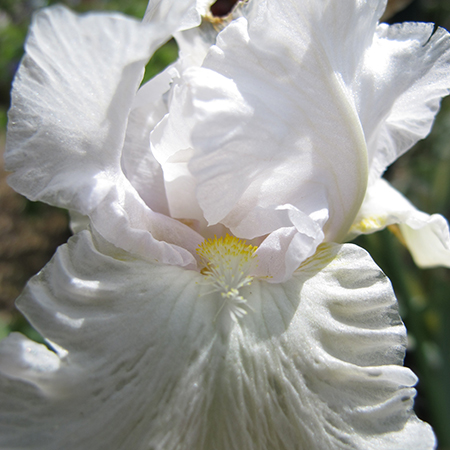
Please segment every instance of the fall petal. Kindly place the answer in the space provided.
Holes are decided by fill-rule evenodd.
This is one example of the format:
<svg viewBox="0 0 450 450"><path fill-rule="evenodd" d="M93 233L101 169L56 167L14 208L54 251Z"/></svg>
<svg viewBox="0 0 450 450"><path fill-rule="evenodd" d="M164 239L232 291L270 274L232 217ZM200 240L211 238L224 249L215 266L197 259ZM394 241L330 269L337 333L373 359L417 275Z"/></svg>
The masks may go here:
<svg viewBox="0 0 450 450"><path fill-rule="evenodd" d="M354 245L325 245L285 283L271 284L259 279L241 290L249 306L248 314L234 323L226 313L220 314L221 299L209 293L199 272L134 259L105 242L94 240L88 231L82 231L58 251L51 263L30 282L18 305L39 332L48 339L56 353L14 334L0 345L0 444L10 449L116 449L181 448L228 450L232 448L259 449L363 448L372 449L406 448L433 449L434 437L430 427L417 419L412 410L416 378L409 369L401 367L405 346L405 331L398 314L390 283L365 252Z"/></svg>

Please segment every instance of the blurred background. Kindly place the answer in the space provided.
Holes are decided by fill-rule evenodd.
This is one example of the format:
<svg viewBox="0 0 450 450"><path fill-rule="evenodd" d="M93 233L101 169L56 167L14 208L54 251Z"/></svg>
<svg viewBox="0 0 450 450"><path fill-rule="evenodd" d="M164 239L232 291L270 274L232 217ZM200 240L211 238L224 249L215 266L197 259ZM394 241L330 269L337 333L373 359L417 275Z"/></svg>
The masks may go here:
<svg viewBox="0 0 450 450"><path fill-rule="evenodd" d="M409 346L405 364L414 370L420 379L415 409L419 417L432 425L438 438L440 450L450 450L450 270L442 268L421 270L416 267L408 252L397 238L395 228L357 239L356 243L366 248L391 280L399 300L401 314L408 330ZM56 248L67 240L70 234L66 212L41 203L30 202L7 187L2 156L0 162L0 339L14 331L21 331L37 341L42 340L14 307L14 301L29 278L40 270L52 256ZM420 142L387 170L386 178L421 210L430 213L439 213L450 219L450 99L445 99L432 131L427 139ZM46 0L0 0L0 153L3 153L12 80L23 53L23 45L33 11L58 2ZM390 0L383 20L388 22L419 21L431 22L450 30L450 0ZM112 10L142 18L147 5L147 0L67 0L60 2L79 12L95 10ZM149 79L177 58L177 47L172 40L156 53L147 67L145 79ZM225 15L233 0L219 0L212 10L217 15Z"/></svg>

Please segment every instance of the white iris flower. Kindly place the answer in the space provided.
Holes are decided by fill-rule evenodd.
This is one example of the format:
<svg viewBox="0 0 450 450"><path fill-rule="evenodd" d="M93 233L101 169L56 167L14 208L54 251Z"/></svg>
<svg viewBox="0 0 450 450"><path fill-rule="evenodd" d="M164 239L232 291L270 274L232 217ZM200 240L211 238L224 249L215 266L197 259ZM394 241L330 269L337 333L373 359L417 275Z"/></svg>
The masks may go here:
<svg viewBox="0 0 450 450"><path fill-rule="evenodd" d="M240 7L226 23L199 23L211 1L159 0L150 3L144 24L112 13L77 16L59 6L36 14L13 89L6 157L12 187L29 198L67 208L74 214L76 234L28 285L17 304L54 351L14 333L0 344L0 448L11 449L69 450L90 449L158 450L431 449L435 444L433 431L412 412L416 376L403 365L406 337L390 282L362 248L342 243L348 236L377 229L393 222L403 223L416 251L431 242L435 249L419 257L448 265L448 228L444 218L417 212L403 199L389 195L389 203L380 200L390 188L379 179L386 166L429 131L440 100L450 85L450 36L428 24L378 25L385 2L354 0L251 0ZM144 66L155 49L174 34L181 48L180 60L140 88Z"/></svg>

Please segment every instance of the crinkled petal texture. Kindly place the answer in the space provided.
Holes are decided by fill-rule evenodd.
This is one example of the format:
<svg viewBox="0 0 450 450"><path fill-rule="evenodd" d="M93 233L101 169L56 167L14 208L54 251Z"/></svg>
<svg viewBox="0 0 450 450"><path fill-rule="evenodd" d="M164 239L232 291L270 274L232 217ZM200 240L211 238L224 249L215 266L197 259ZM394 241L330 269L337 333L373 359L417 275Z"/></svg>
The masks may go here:
<svg viewBox="0 0 450 450"><path fill-rule="evenodd" d="M350 54L362 55L372 36L382 9L381 3L375 9L371 3L348 1L338 7L332 1L276 2L259 1L251 4L246 16L235 20L221 32L206 58L202 68L192 68L183 75L183 82L174 90L170 110L166 125L152 141L155 153L162 166L169 160L179 160L187 149L194 149L187 164L191 179L184 174L184 180L195 186L195 198L209 224L222 223L237 236L248 239L270 235L260 248L261 272L276 281L287 279L303 260L313 254L317 246L324 238L338 241L345 236L362 202L368 178L367 153L364 137L354 101L342 74L348 70L356 71L355 61L350 57L350 69L344 64ZM191 122L192 138L183 140L179 129ZM361 40L360 31L366 28L365 37Z"/></svg>
<svg viewBox="0 0 450 450"><path fill-rule="evenodd" d="M399 225L406 244L418 266L423 267L443 266L450 267L450 237L448 224L445 218L438 214L429 215L416 209L407 199L383 179L379 179L376 183L369 188L360 211L351 229L349 239L361 234L369 234L394 224Z"/></svg>
<svg viewBox="0 0 450 450"><path fill-rule="evenodd" d="M219 313L221 298L209 293L200 273L182 268L133 259L110 245L93 238L89 231L82 231L61 248L46 268L30 282L17 305L54 348L56 353L15 333L0 344L0 444L2 448L45 450L178 449L206 450L381 449L404 448L425 450L434 447L434 437L430 427L417 419L412 410L416 379L410 370L401 366L405 348L405 330L400 318L390 283L364 250L352 245L326 244L285 283L273 284L256 280L240 293L248 299L249 313L234 323L226 312Z"/></svg>
<svg viewBox="0 0 450 450"><path fill-rule="evenodd" d="M429 133L435 116L439 109L441 98L448 95L450 87L450 34L443 28L434 29L433 24L417 23L406 23L389 26L381 23L377 28L372 44L364 53L353 79L348 81L354 94L358 112L368 145L370 172L370 184L374 183L391 163Z"/></svg>
<svg viewBox="0 0 450 450"><path fill-rule="evenodd" d="M104 237L117 246L150 259L187 266L195 266L194 250L202 238L183 224L152 211L165 212L164 186L155 190L154 202L147 205L144 201L122 171L130 171L128 163L142 146L145 139L139 132L139 125L146 125L144 120L133 117L127 130L129 112L141 106L135 98L146 62L159 44L170 37L177 27L188 2L176 0L171 10L173 14L162 24L146 24L115 14L92 14L79 17L63 7L47 8L36 15L26 45L26 53L14 82L7 140L6 163L7 169L14 172L9 180L14 189L33 200L40 200L89 216L94 226ZM146 163L153 178L147 187L151 189L158 185L158 165L150 160ZM164 80L153 82L154 98L160 94L164 84ZM123 145L136 147L123 151ZM155 116L161 113L155 104ZM131 171L131 178L137 174Z"/></svg>
<svg viewBox="0 0 450 450"><path fill-rule="evenodd" d="M299 262L311 254L324 237L328 240L341 240L348 231L366 187L367 175L363 153L367 153L370 170L369 183L373 184L393 161L429 132L441 98L448 94L450 85L450 38L448 32L428 24L411 23L391 26L377 23L386 2L348 1L337 6L332 2L260 2L251 2L242 19L234 22L223 31L204 62L202 70L193 70L185 76L186 86L174 91L174 97L163 140L154 143L162 166L170 159L185 164L176 178L177 187L185 183L184 203L199 205L210 225L220 221L238 236L249 238L271 234L259 250L262 258L261 272L276 281L287 278ZM192 139L181 142L180 124L195 123ZM367 148L360 141L358 126L362 127ZM196 150L187 158L186 150L191 147ZM303 218L293 223L292 216ZM196 216L200 209L190 210Z"/></svg>
<svg viewBox="0 0 450 450"><path fill-rule="evenodd" d="M204 17L200 25L186 30L181 30L174 35L180 51L180 61L185 68L191 66L200 66L203 62L206 55L210 47L215 44L218 33L228 25L233 20L243 15L244 11L248 9L254 2L249 3L243 2L238 2L229 13L228 16L219 18L212 16L209 8L200 8Z"/></svg>
<svg viewBox="0 0 450 450"><path fill-rule="evenodd" d="M153 155L150 149L150 133L154 128L168 112L166 97L174 77L178 77L178 72L175 65L171 65L140 88L136 94L128 118L128 125L121 160L122 168L126 177L137 191L144 202L154 211L164 214L169 216L169 212L164 182L163 172L160 165Z"/></svg>
<svg viewBox="0 0 450 450"><path fill-rule="evenodd" d="M447 221L442 216L435 214L430 216L417 210L399 193L380 178L386 168L420 139L424 138L430 130L442 97L448 95L450 87L450 34L442 28L433 29L433 24L415 23L389 25L383 24L379 25L374 36L373 43L365 52L353 81L348 82L355 94L358 112L368 145L370 171L368 188L364 202L350 231L350 237L362 233L371 233L392 224L399 224L406 243L415 261L419 266L428 267L443 265L449 267L450 261L450 241Z"/></svg>

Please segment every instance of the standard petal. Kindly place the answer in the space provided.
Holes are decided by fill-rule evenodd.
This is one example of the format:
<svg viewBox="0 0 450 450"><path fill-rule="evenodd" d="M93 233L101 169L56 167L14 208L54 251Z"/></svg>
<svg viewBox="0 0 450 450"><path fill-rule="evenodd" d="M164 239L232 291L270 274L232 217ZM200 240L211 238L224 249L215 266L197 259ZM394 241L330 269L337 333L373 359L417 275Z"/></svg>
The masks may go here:
<svg viewBox="0 0 450 450"><path fill-rule="evenodd" d="M238 2L226 17L216 17L211 15L210 8L201 8L201 14L203 15L201 25L175 33L174 35L180 51L180 58L184 69L190 66L200 66L202 63L210 47L215 44L218 33L228 25L233 20L243 15L249 6L248 2Z"/></svg>
<svg viewBox="0 0 450 450"><path fill-rule="evenodd" d="M174 35L180 52L180 60L184 69L190 66L200 66L202 63L210 47L215 43L218 32L214 27L214 25L207 21L203 21L198 27L179 32Z"/></svg>
<svg viewBox="0 0 450 450"><path fill-rule="evenodd" d="M170 113L163 118L151 133L150 140L152 154L161 166L164 176L165 188L171 217L182 219L191 219L200 222L205 222L202 211L199 206L195 193L197 182L189 170L188 163L192 155L192 151L187 131L193 126L194 118L189 107L189 102L173 102L169 104ZM172 88L171 96L177 96L179 90L179 79Z"/></svg>
<svg viewBox="0 0 450 450"><path fill-rule="evenodd" d="M433 24L415 23L405 23L392 25L380 24L377 30L372 44L365 53L352 85L360 118L368 144L370 172L370 183L375 182L391 163L429 133L435 116L439 109L441 98L449 94L450 84L450 34L442 28L433 29Z"/></svg>
<svg viewBox="0 0 450 450"><path fill-rule="evenodd" d="M232 230L234 234L247 238L267 234L267 217L280 215L275 206L289 204L309 215L313 215L324 209L329 211L329 220L324 227L328 240L339 240L359 208L365 189L367 169L365 142L356 113L338 74L333 71L332 61L320 50L321 42L311 41L311 31L315 26L292 5L297 24L296 46L290 46L279 13L268 6L267 23L252 22L248 31L245 17L234 21L218 37L217 45L212 48L204 63L204 68L186 74L186 85L191 91L196 123L192 138L195 153L189 167L198 182L197 197L206 218L210 224L221 222Z"/></svg>
<svg viewBox="0 0 450 450"><path fill-rule="evenodd" d="M164 0L150 0L144 17L144 22L162 23L166 23L168 20L174 22L174 17L180 17L183 19L177 23L176 28L171 31L172 34L178 31L187 30L200 25L202 16L206 14L209 10L210 5L214 3L215 0L175 0L170 1Z"/></svg>
<svg viewBox="0 0 450 450"><path fill-rule="evenodd" d="M155 46L152 26L115 14L92 14L79 17L61 6L43 10L35 15L26 46L26 53L14 82L7 139L6 168L14 172L8 180L14 189L34 200L39 200L84 212L93 209L100 200L97 187L117 175L130 107L142 77L143 69Z"/></svg>
<svg viewBox="0 0 450 450"><path fill-rule="evenodd" d="M169 210L165 190L163 173L160 165L153 155L150 148L150 133L168 112L166 95L168 95L173 78L178 76L178 72L174 66L170 66L139 89L134 100L128 119L128 124L121 161L124 174L148 206L154 211L164 214L169 215Z"/></svg>
<svg viewBox="0 0 450 450"><path fill-rule="evenodd" d="M257 275L264 277L270 282L277 283L287 280L299 266L301 263L314 254L317 247L324 239L324 235L321 227L328 217L325 210L322 220L312 220L309 216L290 205L284 205L277 208L277 211L283 213L274 218L280 220L276 227L276 230L271 233L262 241L257 250L258 260ZM266 220L265 225L270 227L270 222Z"/></svg>
<svg viewBox="0 0 450 450"><path fill-rule="evenodd" d="M79 16L60 6L40 11L35 17L26 46L26 53L14 82L5 158L7 169L14 172L8 179L12 187L32 200L39 200L62 207L90 217L94 227L107 239L117 246L150 259L183 265L195 265L195 248L202 239L190 229L178 222L152 212L122 172L121 156L130 111L147 61L160 41L168 38L174 17L168 22L167 29L162 29L160 24L146 24L115 14L95 14ZM158 194L156 207L164 211L163 194Z"/></svg>
<svg viewBox="0 0 450 450"><path fill-rule="evenodd" d="M369 234L385 228L390 225L399 224L405 242L417 265L424 268L438 266L450 267L450 239L448 222L444 217L438 214L429 215L416 209L404 196L383 179L379 180L367 190L366 197L359 213L350 231L349 240L360 234Z"/></svg>
<svg viewBox="0 0 450 450"><path fill-rule="evenodd" d="M272 285L262 280L242 289L249 306L248 314L234 323L225 311L217 316L222 300L207 292L199 272L133 259L104 242L93 241L90 232L84 230L59 249L51 263L30 282L18 305L41 334L48 339L56 354L15 334L0 345L0 442L3 448L46 450L104 449L169 450L184 448L199 450L355 449L432 449L435 439L429 426L419 421L411 410L416 377L402 365L406 338L390 283L365 252L355 246L326 245L296 272L290 282Z"/></svg>

